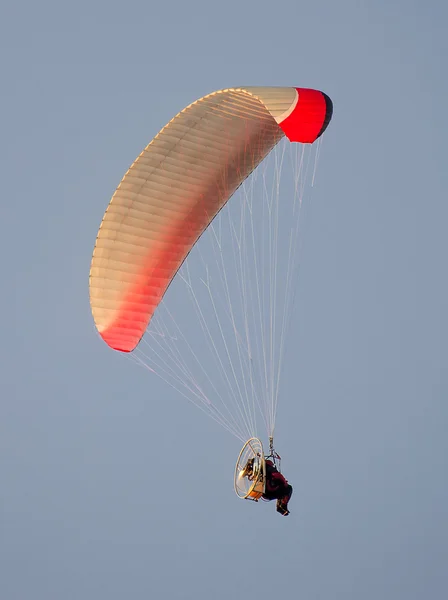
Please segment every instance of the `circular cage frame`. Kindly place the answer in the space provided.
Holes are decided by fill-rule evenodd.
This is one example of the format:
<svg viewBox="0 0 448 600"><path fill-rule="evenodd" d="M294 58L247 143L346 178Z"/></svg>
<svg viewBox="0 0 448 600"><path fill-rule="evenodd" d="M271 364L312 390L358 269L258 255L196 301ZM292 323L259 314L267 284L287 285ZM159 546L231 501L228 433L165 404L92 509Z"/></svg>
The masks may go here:
<svg viewBox="0 0 448 600"><path fill-rule="evenodd" d="M266 468L262 442L256 437L249 439L244 445L240 452L235 468L234 479L234 485L235 491L238 497L258 502L265 492L266 472Z"/></svg>

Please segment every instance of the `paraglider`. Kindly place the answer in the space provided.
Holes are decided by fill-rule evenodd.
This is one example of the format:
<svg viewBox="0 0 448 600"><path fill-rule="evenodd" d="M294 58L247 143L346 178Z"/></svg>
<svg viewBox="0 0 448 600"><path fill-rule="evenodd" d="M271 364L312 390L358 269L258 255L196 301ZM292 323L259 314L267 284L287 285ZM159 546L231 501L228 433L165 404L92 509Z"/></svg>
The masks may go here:
<svg viewBox="0 0 448 600"><path fill-rule="evenodd" d="M292 487L280 471L281 458L275 451L273 447L273 439L270 438L270 454L264 457L262 442L257 438L251 438L244 445L238 458L235 470L234 483L236 494L241 498L257 502L261 499L266 501L277 500L276 509L283 516L289 516L288 504L293 492Z"/></svg>
<svg viewBox="0 0 448 600"><path fill-rule="evenodd" d="M293 488L277 468L272 459L266 459L266 480L265 491L263 495L263 499L268 500L277 500L277 511L284 516L289 516L288 504L293 492Z"/></svg>
<svg viewBox="0 0 448 600"><path fill-rule="evenodd" d="M293 492L293 488L281 473L280 467L281 457L274 451L272 437L270 441L270 452L269 456L263 456L262 443L255 437L246 442L240 454L235 471L235 491L239 497L257 502L260 498L267 501L277 500L276 510L283 516L289 516L288 504Z"/></svg>
<svg viewBox="0 0 448 600"><path fill-rule="evenodd" d="M279 208L277 184L258 221L261 227L270 227L273 232L268 245L254 233L258 225L253 215L258 206L248 196L241 205L240 223L230 225L229 235L238 247L231 256L237 275L235 284L225 268L219 276L207 264L201 285L210 304L210 317L199 305L199 292L187 263L183 274L179 270L189 254L195 250L199 239L207 229L211 231L219 248L217 263L224 265L224 234L212 223L233 194L282 139L303 144L312 144L322 135L332 118L332 102L326 94L317 90L288 87L237 87L214 92L190 104L171 120L144 149L126 173L114 194L104 215L97 237L90 269L90 303L96 328L103 341L114 350L133 355L139 363L145 363L141 349L149 325L152 364L145 364L243 441L257 428L254 414L259 409L272 445L284 342L287 331L287 313L293 305L287 295L292 288L294 260L298 228L288 216L283 216ZM185 281L213 359L220 369L220 377L230 391L226 394L219 392L217 381L206 373L207 356L199 358L190 338L182 332L172 313L168 313L174 324L174 333L169 333L157 317L163 313L163 299L173 279ZM292 489L276 468L275 458L270 462L261 454L255 462L250 494L277 497L285 515ZM277 318L281 275L285 282L286 298L282 313ZM288 243L288 262L284 272L278 256L281 242ZM180 346L188 347L199 373L196 377ZM232 302L232 285L241 293L240 316ZM300 207L302 190L297 179L294 192L299 201L293 208L296 220ZM292 227L291 234L278 235L284 220ZM214 295L213 284L221 282L224 291ZM249 290L249 281L255 272L254 292ZM228 302L221 318L217 305ZM216 331L222 338L221 348L214 337ZM234 335L234 360L229 334ZM223 406L218 408L213 401L221 398ZM265 280L270 285L269 292L263 290ZM256 267L248 266L252 257Z"/></svg>

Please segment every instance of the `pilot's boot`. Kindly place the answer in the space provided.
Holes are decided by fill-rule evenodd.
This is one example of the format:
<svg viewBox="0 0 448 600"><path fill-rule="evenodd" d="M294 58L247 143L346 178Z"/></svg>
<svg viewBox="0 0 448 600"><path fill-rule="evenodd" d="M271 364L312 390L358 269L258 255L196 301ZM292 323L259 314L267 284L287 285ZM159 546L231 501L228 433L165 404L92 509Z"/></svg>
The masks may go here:
<svg viewBox="0 0 448 600"><path fill-rule="evenodd" d="M287 503L284 502L283 499L278 499L277 501L277 505L276 509L280 514L284 516L288 516L290 513L287 507Z"/></svg>

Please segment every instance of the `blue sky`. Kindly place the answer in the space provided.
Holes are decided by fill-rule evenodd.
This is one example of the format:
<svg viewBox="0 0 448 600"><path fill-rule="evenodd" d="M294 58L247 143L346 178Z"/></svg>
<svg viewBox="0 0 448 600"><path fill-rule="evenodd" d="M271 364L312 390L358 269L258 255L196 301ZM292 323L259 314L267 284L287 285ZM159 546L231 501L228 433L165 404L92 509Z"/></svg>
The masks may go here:
<svg viewBox="0 0 448 600"><path fill-rule="evenodd" d="M448 458L447 288L445 262L447 251L446 101L447 9L443 2L390 1L242 2L81 2L21 2L1 8L2 109L1 113L2 219L2 323L0 426L0 597L5 600L145 598L241 598L250 593L264 598L442 598L448 594ZM232 471L240 444L163 384L106 347L95 333L88 300L88 273L95 236L108 200L129 164L162 126L187 104L213 90L236 85L294 85L322 89L333 98L335 113L322 147L317 183L303 209L299 300L277 422L277 439L286 475L295 488L290 517L282 519L271 506L238 501L232 489Z"/></svg>

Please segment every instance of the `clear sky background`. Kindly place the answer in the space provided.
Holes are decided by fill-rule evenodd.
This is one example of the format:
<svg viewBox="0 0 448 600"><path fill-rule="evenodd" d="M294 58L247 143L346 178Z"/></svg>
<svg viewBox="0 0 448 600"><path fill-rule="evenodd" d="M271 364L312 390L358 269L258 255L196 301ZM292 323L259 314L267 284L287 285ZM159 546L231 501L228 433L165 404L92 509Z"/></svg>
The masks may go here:
<svg viewBox="0 0 448 600"><path fill-rule="evenodd" d="M0 469L0 599L5 600L160 598L247 598L405 600L448 597L448 398L447 170L447 7L443 1L394 0L365 2L349 0L186 2L32 1L3 5L0 22L1 72L1 226ZM88 275L95 234L110 197L129 164L162 126L187 104L213 90L236 85L294 85L322 89L332 97L336 112L323 142L316 188L304 204L299 304L277 421L277 442L286 475L295 489L289 518L277 516L274 505L243 502L234 495L232 474L240 443L157 379L108 349L95 334L88 299Z"/></svg>

